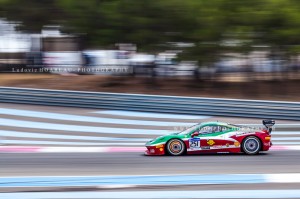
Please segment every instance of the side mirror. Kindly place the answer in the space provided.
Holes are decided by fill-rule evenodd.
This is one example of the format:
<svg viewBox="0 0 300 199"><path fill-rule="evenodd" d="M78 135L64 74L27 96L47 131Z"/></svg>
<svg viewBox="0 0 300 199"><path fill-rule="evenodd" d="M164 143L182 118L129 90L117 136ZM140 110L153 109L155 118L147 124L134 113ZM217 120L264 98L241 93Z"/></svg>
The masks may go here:
<svg viewBox="0 0 300 199"><path fill-rule="evenodd" d="M191 137L194 138L192 137L199 136L200 133L198 132L194 132L195 133L192 133Z"/></svg>

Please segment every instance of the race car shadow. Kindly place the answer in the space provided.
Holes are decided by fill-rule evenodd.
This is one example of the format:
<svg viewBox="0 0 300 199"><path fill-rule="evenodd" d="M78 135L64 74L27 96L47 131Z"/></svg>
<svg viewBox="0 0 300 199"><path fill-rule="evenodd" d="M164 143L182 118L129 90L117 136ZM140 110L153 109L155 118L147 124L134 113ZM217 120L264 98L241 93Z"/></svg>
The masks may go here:
<svg viewBox="0 0 300 199"><path fill-rule="evenodd" d="M187 154L184 156L250 156L248 157L253 156L261 156L268 155L268 153L261 153L254 155L248 155L244 153L204 153L202 154Z"/></svg>
<svg viewBox="0 0 300 199"><path fill-rule="evenodd" d="M201 156L242 156L249 157L262 156L271 155L268 153L261 153L254 155L248 155L244 153L204 153L200 154L185 154L180 156L164 155L159 155L149 156L152 157L184 157ZM146 156L148 155L142 154L140 155L142 156Z"/></svg>

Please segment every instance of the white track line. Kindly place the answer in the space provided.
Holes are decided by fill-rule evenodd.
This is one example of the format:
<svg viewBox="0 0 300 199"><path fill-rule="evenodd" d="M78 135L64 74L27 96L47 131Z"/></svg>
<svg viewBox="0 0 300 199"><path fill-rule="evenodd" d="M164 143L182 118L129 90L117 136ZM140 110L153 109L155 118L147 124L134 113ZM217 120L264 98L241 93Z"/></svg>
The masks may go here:
<svg viewBox="0 0 300 199"><path fill-rule="evenodd" d="M190 119L197 120L210 118L210 116L192 115L175 114L163 113L142 112L134 111L128 111L110 110L107 110L103 111L97 111L92 113L97 113L104 114L122 116L137 117L141 117L158 118L177 119Z"/></svg>
<svg viewBox="0 0 300 199"><path fill-rule="evenodd" d="M183 125L186 126L190 126L196 124L195 122L190 123L188 122L183 123L179 122L169 122L155 121L139 120L119 119L103 117L98 117L84 116L68 114L54 113L38 111L34 111L22 110L14 109L0 108L0 114L19 116L29 117L40 118L58 120L71 121L86 122L114 124L134 125L161 126L179 126Z"/></svg>
<svg viewBox="0 0 300 199"><path fill-rule="evenodd" d="M172 131L163 130L150 130L126 128L122 128L102 127L96 127L77 125L60 124L52 123L40 122L36 122L20 120L10 119L6 119L0 118L0 126L7 126L16 127L27 128L40 129L55 130L64 131L85 132L101 133L114 134L142 134L157 135L161 135L165 134L172 133Z"/></svg>
<svg viewBox="0 0 300 199"><path fill-rule="evenodd" d="M6 144L16 144L20 145L24 144L29 145L67 145L73 145L92 146L143 146L146 144L144 143L124 142L117 143L117 142L112 143L112 142L107 143L85 142L74 142L56 141L44 141L18 140L2 140L1 143L5 145Z"/></svg>
<svg viewBox="0 0 300 199"><path fill-rule="evenodd" d="M28 192L20 193L1 193L0 199L6 199L10 198L19 199L71 199L87 199L85 198L94 199L187 199L185 198L194 199L201 199L205 198L210 199L246 199L271 198L300 198L300 189L285 189L281 190L275 189L277 190L205 190L197 191L193 190L185 191L127 191L109 192L97 191L75 192L38 192L32 193Z"/></svg>
<svg viewBox="0 0 300 199"><path fill-rule="evenodd" d="M65 139L74 140L93 141L116 141L125 142L123 141L129 142L127 141L136 142L134 141L145 142L150 140L154 138L132 138L112 137L106 137L86 136L71 135L59 134L54 134L40 133L24 132L12 131L0 130L0 138L2 137L3 141L5 139L11 139L11 137L30 138L52 139Z"/></svg>

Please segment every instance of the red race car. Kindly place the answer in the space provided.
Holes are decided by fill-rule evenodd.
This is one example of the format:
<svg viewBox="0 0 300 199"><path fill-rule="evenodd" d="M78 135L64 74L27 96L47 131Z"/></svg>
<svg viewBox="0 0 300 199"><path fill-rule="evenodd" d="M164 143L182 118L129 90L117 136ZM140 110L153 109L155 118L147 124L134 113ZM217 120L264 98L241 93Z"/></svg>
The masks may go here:
<svg viewBox="0 0 300 199"><path fill-rule="evenodd" d="M186 154L215 153L240 153L242 152L249 155L253 155L257 154L261 151L268 151L272 145L271 138L272 125L276 124L274 120L263 120L264 129L242 126L219 122L210 122L200 123L181 132L167 135L159 137L146 143L146 155L163 155L167 154L176 156Z"/></svg>

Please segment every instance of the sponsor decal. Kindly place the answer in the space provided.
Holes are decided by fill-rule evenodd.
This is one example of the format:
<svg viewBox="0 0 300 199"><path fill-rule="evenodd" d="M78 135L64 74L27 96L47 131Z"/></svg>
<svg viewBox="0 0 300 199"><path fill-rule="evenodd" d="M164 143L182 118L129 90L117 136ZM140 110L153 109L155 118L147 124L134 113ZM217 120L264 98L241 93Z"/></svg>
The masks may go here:
<svg viewBox="0 0 300 199"><path fill-rule="evenodd" d="M156 145L156 148L163 148L163 144L158 144L160 145Z"/></svg>
<svg viewBox="0 0 300 199"><path fill-rule="evenodd" d="M210 139L211 140L207 140L207 144L211 146L215 144L215 142L214 141Z"/></svg>
<svg viewBox="0 0 300 199"><path fill-rule="evenodd" d="M193 139L189 139L189 145L190 149L200 149L200 138L191 138Z"/></svg>
<svg viewBox="0 0 300 199"><path fill-rule="evenodd" d="M206 150L210 149L210 146L205 146L201 147L202 150Z"/></svg>
<svg viewBox="0 0 300 199"><path fill-rule="evenodd" d="M229 147L230 146L228 142L226 145L226 147Z"/></svg>
<svg viewBox="0 0 300 199"><path fill-rule="evenodd" d="M254 134L254 132L240 132L235 135L237 136L242 136L250 134Z"/></svg>
<svg viewBox="0 0 300 199"><path fill-rule="evenodd" d="M223 145L215 145L210 148L219 149L223 148Z"/></svg>
<svg viewBox="0 0 300 199"><path fill-rule="evenodd" d="M237 147L241 146L240 145L240 144L237 140L235 143L234 141L234 146Z"/></svg>

